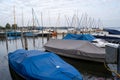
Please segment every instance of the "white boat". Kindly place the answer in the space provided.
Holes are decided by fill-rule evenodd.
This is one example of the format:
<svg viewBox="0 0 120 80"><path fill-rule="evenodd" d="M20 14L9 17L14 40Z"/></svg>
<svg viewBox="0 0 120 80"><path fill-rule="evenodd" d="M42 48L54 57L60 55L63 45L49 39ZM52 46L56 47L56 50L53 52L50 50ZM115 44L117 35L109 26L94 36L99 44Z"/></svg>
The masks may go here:
<svg viewBox="0 0 120 80"><path fill-rule="evenodd" d="M93 44L99 47L105 48L106 45L111 45L118 46L120 44L112 43L111 43L103 39L95 39L92 41L92 45Z"/></svg>

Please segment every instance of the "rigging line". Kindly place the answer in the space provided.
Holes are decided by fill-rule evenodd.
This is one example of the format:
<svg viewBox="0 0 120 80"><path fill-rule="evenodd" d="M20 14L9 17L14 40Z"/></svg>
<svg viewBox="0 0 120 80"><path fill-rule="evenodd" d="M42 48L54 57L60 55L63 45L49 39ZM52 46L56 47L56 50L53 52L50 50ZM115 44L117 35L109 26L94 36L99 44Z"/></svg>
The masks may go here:
<svg viewBox="0 0 120 80"><path fill-rule="evenodd" d="M89 17L88 22L88 32L92 31L90 30L91 28L91 17Z"/></svg>
<svg viewBox="0 0 120 80"><path fill-rule="evenodd" d="M40 27L40 25L36 15L34 9L32 12L34 16L34 20L36 20L39 27ZM33 37L33 44L34 48L38 48L35 44L35 37ZM35 23L35 22L34 21L34 23ZM43 33L42 32L42 34L43 34Z"/></svg>
<svg viewBox="0 0 120 80"><path fill-rule="evenodd" d="M65 18L68 26L69 26L69 22L67 16L65 14Z"/></svg>
<svg viewBox="0 0 120 80"><path fill-rule="evenodd" d="M56 24L56 27L59 27L60 23L60 14L59 12Z"/></svg>
<svg viewBox="0 0 120 80"><path fill-rule="evenodd" d="M79 30L82 26L83 15L83 13L81 17L79 20L78 24Z"/></svg>
<svg viewBox="0 0 120 80"><path fill-rule="evenodd" d="M42 47L44 43L43 36L43 15L41 11L41 18L42 30Z"/></svg>
<svg viewBox="0 0 120 80"><path fill-rule="evenodd" d="M51 23L50 12L48 12L49 18L49 25L51 28Z"/></svg>
<svg viewBox="0 0 120 80"><path fill-rule="evenodd" d="M72 18L71 25L72 28L73 26L72 27L74 19L75 13Z"/></svg>
<svg viewBox="0 0 120 80"><path fill-rule="evenodd" d="M39 27L40 26L37 16L35 13L35 11L33 11L34 17L36 21L37 19L37 23Z"/></svg>
<svg viewBox="0 0 120 80"><path fill-rule="evenodd" d="M104 65L107 70L114 73L115 74L120 78L120 74L114 70L110 70L110 67L109 69L104 61Z"/></svg>
<svg viewBox="0 0 120 80"><path fill-rule="evenodd" d="M67 28L67 32L68 32L69 22L69 20L65 14L65 18L68 26Z"/></svg>

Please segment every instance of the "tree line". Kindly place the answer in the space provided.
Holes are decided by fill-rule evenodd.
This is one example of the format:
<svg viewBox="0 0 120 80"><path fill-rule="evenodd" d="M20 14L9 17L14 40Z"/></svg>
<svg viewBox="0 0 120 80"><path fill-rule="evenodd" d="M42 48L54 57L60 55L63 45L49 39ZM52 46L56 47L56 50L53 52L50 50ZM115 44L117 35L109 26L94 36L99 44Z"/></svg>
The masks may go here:
<svg viewBox="0 0 120 80"><path fill-rule="evenodd" d="M12 24L11 26L8 22L5 26L6 27L0 26L0 29L17 29L18 25L17 27L17 24Z"/></svg>

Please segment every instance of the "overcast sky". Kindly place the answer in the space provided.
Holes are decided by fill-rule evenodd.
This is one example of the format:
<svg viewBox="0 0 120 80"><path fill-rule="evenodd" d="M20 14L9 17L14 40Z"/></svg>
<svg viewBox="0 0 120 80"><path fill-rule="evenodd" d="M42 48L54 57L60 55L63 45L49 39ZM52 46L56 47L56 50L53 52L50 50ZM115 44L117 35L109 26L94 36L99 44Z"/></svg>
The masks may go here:
<svg viewBox="0 0 120 80"><path fill-rule="evenodd" d="M100 19L105 28L106 27L120 27L120 0L0 0L0 25L4 26L6 23L10 23L10 24L14 23L13 10L13 6L15 6L15 8L16 14L15 12L16 18L16 23L20 26L22 26L22 12L23 10L24 20L24 25L32 25L32 7L34 10L35 14L37 21L38 19L39 25L42 25L41 22L41 14L42 12L43 24L43 25L47 26L53 26L58 25L58 20L59 22L59 25L67 25L65 16L71 20L73 15L75 15L75 14L80 18L85 14L87 14L88 17L93 18L94 18L96 21ZM59 20L58 19L59 17Z"/></svg>

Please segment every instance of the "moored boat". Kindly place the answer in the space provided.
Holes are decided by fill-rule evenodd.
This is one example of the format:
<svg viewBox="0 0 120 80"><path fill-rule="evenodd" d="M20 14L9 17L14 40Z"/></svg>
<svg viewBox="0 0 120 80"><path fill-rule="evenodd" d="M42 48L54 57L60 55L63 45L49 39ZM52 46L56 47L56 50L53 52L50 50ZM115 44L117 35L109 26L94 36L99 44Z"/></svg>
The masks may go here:
<svg viewBox="0 0 120 80"><path fill-rule="evenodd" d="M14 52L12 52L8 54L9 64L10 69L12 77L15 78L12 80L82 80L82 76L81 75L74 67L67 63L55 54L51 52L45 52L36 50L32 50L26 51L28 50L19 49L21 50L17 50ZM13 73L15 74L12 74Z"/></svg>
<svg viewBox="0 0 120 80"><path fill-rule="evenodd" d="M120 44L120 31L119 30L111 29L102 29L104 30L100 33L94 34L92 35L97 38L103 39L109 42L114 43Z"/></svg>
<svg viewBox="0 0 120 80"><path fill-rule="evenodd" d="M116 35L120 35L120 31L119 30L111 29L103 29L103 30L108 32L110 34Z"/></svg>
<svg viewBox="0 0 120 80"><path fill-rule="evenodd" d="M68 57L77 59L81 59L91 61L100 62L104 62L105 58L105 49L103 48L98 47L93 44L90 42L82 40L64 40L56 39L52 39L48 41L44 46L45 50L56 53L56 54Z"/></svg>
<svg viewBox="0 0 120 80"><path fill-rule="evenodd" d="M118 35L109 35L111 34L106 35L102 35L98 34L100 35L92 35L95 37L101 39L103 39L111 43L115 43L120 44L120 36Z"/></svg>
<svg viewBox="0 0 120 80"><path fill-rule="evenodd" d="M66 34L66 36L62 39L67 40L79 40L92 41L97 38L95 38L95 37L90 34L75 34L70 33Z"/></svg>
<svg viewBox="0 0 120 80"><path fill-rule="evenodd" d="M103 39L98 38L93 36L94 35L88 34L73 34L69 33L62 39L65 40L83 40L88 41L99 47L101 47L105 48L106 45L117 45L119 44L111 43Z"/></svg>

